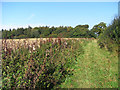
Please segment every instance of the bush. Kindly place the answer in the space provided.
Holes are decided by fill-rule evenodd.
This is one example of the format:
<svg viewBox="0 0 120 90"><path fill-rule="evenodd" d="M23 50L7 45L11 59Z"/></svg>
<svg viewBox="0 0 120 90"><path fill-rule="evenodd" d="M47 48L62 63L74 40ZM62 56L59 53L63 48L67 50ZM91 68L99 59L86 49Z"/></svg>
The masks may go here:
<svg viewBox="0 0 120 90"><path fill-rule="evenodd" d="M112 24L107 27L106 32L105 30L103 34L99 36L98 44L99 44L101 48L106 47L109 51L113 51L118 52L118 46L120 38L119 39L120 33L120 31L118 27L119 27L120 23L120 16L119 18L115 18L112 23Z"/></svg>

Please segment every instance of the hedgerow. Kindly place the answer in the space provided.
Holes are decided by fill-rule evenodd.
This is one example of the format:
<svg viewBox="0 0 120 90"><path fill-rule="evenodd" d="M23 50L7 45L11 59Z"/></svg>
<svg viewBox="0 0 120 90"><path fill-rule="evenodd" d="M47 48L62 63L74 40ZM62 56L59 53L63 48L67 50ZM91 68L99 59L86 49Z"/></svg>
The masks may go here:
<svg viewBox="0 0 120 90"><path fill-rule="evenodd" d="M119 31L120 27L120 17L118 17L114 19L111 25L109 25L105 31L104 30L104 34L103 32L99 37L98 44L99 44L102 49L103 47L108 49L109 51L114 52L118 52L118 47L120 40L120 29Z"/></svg>

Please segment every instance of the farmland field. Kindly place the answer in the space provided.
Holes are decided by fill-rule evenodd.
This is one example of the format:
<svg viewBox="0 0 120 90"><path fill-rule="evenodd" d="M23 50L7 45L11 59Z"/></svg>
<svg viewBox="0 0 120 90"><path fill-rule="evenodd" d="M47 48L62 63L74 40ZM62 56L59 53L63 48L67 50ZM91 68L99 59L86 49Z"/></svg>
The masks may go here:
<svg viewBox="0 0 120 90"><path fill-rule="evenodd" d="M118 58L116 53L109 52L105 49L100 49L97 43L97 40L92 38L88 39L83 38L46 38L42 38L40 39L11 39L3 40L2 43L3 48L2 53L2 67L3 79L2 77L3 88L15 88L23 87L25 88L30 87L37 88L35 87L44 88L96 88L117 88L118 86Z"/></svg>
<svg viewBox="0 0 120 90"><path fill-rule="evenodd" d="M67 89L75 89L83 88L108 89L118 90L120 86L117 82L120 82L120 77L118 68L120 68L118 65L118 61L120 53L120 14L118 15L119 8L120 2L93 2L78 2L74 1L74 2L64 1L66 2L11 2L5 2L1 3L2 13L2 24L0 27L0 90L16 90L20 89L33 90L46 90Z"/></svg>

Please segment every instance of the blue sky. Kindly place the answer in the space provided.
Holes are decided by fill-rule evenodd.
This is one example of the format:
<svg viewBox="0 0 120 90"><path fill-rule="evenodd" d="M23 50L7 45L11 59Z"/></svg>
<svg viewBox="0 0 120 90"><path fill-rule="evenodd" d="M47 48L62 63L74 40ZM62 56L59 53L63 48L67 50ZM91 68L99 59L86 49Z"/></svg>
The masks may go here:
<svg viewBox="0 0 120 90"><path fill-rule="evenodd" d="M107 25L111 24L111 22L114 18L114 17L118 15L118 2L2 2L2 28L6 29L13 28L22 27L26 27L29 25L33 27L38 26L70 26L74 27L77 25L81 25L88 24L90 27L91 28L96 24L103 22L107 23Z"/></svg>

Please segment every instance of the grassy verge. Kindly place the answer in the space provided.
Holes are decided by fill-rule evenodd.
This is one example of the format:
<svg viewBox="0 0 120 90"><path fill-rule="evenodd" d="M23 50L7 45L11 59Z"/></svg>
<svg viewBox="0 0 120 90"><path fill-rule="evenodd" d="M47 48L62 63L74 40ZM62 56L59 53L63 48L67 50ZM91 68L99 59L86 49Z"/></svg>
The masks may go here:
<svg viewBox="0 0 120 90"><path fill-rule="evenodd" d="M93 40L93 41L86 44L88 45L84 45L84 54L77 57L78 62L74 68L75 68L75 69L72 76L69 76L67 77L65 82L63 84L62 82L61 88L117 88L118 86L118 59L117 54L111 53L106 50L100 49L98 45L96 40Z"/></svg>

